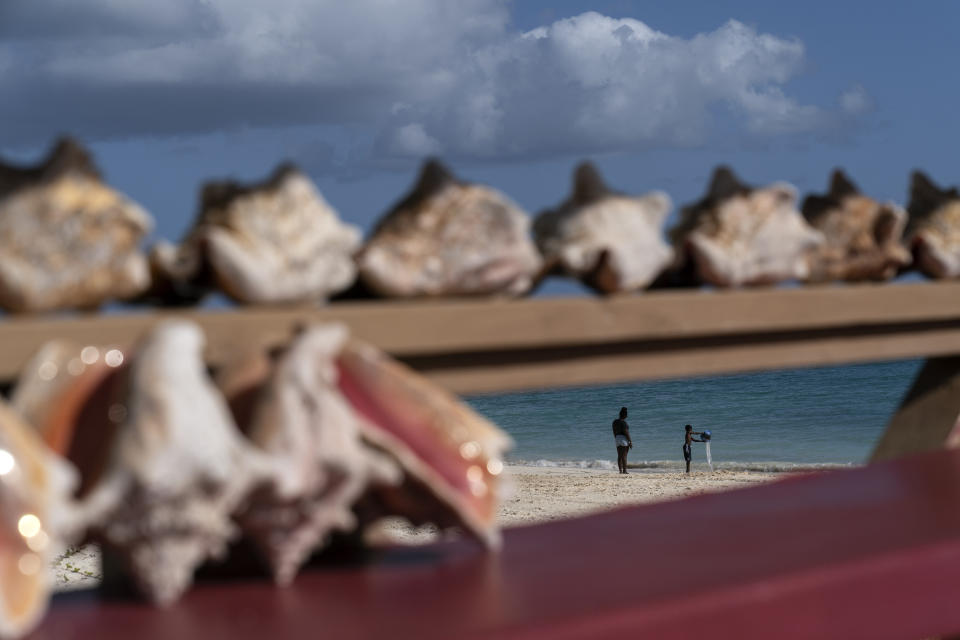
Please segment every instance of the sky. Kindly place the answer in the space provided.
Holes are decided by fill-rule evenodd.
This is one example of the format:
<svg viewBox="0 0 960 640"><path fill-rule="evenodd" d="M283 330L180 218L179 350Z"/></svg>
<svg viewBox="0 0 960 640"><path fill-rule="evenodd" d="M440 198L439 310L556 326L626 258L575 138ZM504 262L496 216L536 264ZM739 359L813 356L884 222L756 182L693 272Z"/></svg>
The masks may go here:
<svg viewBox="0 0 960 640"><path fill-rule="evenodd" d="M21 163L37 162L59 134L69 133L88 145L109 183L145 206L157 222L151 238L179 239L195 218L199 186L212 179L261 180L281 161L292 160L308 173L343 219L367 229L409 188L424 157L442 157L461 178L498 187L532 215L566 198L573 168L583 159L593 160L612 187L630 194L665 189L677 207L699 198L715 165L727 163L749 184L789 181L803 194L825 190L831 169L841 166L868 195L905 204L910 170L921 168L942 185L960 183L957 62L960 58L960 3L706 1L386 0L149 0L0 0L0 158ZM576 285L554 281L545 293L576 291Z"/></svg>

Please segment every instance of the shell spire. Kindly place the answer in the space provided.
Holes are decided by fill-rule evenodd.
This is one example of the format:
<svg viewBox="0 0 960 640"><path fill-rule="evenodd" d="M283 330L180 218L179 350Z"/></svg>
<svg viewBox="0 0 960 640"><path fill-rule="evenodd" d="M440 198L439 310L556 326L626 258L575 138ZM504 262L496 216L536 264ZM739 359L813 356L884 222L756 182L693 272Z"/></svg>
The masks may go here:
<svg viewBox="0 0 960 640"><path fill-rule="evenodd" d="M578 203L584 205L601 199L605 196L611 193L599 172L591 162L583 162L575 169L573 180L573 190L571 198Z"/></svg>
<svg viewBox="0 0 960 640"><path fill-rule="evenodd" d="M751 187L741 181L731 168L725 165L720 165L714 171L707 192L706 197L715 201L721 201L750 191Z"/></svg>
<svg viewBox="0 0 960 640"><path fill-rule="evenodd" d="M837 168L833 171L830 184L829 195L835 198L839 198L860 193L858 188L847 176L842 169Z"/></svg>

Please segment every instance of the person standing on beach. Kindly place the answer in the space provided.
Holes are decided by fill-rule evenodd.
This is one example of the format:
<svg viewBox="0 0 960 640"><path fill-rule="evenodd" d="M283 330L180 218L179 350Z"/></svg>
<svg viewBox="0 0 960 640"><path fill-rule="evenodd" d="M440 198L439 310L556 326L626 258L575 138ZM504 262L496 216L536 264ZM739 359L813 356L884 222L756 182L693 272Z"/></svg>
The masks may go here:
<svg viewBox="0 0 960 640"><path fill-rule="evenodd" d="M619 414L619 418L614 420L612 426L614 436L617 450L617 459L619 471L622 475L627 473L627 453L632 447L632 443L626 418L628 413L626 407L621 407Z"/></svg>
<svg viewBox="0 0 960 640"><path fill-rule="evenodd" d="M693 437L695 435L703 436L702 432L694 432L691 425L687 424L685 427L685 440L682 448L686 466L686 473L690 473L690 466L692 457L691 442L704 442L704 440Z"/></svg>

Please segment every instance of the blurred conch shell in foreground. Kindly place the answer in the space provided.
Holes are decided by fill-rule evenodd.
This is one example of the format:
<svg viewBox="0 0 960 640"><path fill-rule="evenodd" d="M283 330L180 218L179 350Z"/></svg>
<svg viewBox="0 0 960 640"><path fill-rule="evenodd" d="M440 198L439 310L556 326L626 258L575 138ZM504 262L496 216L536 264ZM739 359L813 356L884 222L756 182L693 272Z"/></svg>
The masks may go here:
<svg viewBox="0 0 960 640"><path fill-rule="evenodd" d="M918 170L912 174L910 201L908 205L909 218L906 233L908 246L912 249L916 266L927 276L937 279L955 278L960 277L960 193L957 188L943 189Z"/></svg>
<svg viewBox="0 0 960 640"><path fill-rule="evenodd" d="M198 326L170 321L153 329L128 358L118 350L51 342L27 367L12 400L44 437L75 465L80 475L75 528L87 530L89 539L100 542L118 557L141 591L153 602L162 605L175 601L190 585L194 569L211 558L220 557L236 531L230 517L251 486L266 474L265 464L257 452L240 438L225 401L208 378L202 358L204 339Z"/></svg>
<svg viewBox="0 0 960 640"><path fill-rule="evenodd" d="M829 192L823 196L811 195L805 199L802 208L804 216L810 224L825 235L825 243L811 254L810 274L807 279L814 282L841 280L853 281L870 280L882 281L894 277L900 269L911 263L911 255L900 242L907 220L906 210L892 202L880 203L865 195L838 169L832 175Z"/></svg>
<svg viewBox="0 0 960 640"><path fill-rule="evenodd" d="M361 237L359 229L341 222L336 212L323 198L309 178L290 164L279 167L264 183L244 186L233 182L209 182L202 190L199 216L193 228L178 247L162 241L151 250L151 267L155 283L150 295L171 302L193 302L215 286L239 303L256 304L322 302L331 294L349 287L357 276L352 254L360 247Z"/></svg>
<svg viewBox="0 0 960 640"><path fill-rule="evenodd" d="M138 295L149 286L149 271L146 258L139 249L140 242L152 227L152 219L140 206L104 184L87 151L70 139L62 139L39 167L22 168L0 164L0 308L15 312L32 312L75 308L92 309L112 299L129 299Z"/></svg>
<svg viewBox="0 0 960 640"><path fill-rule="evenodd" d="M673 204L667 194L657 191L641 196L630 196L609 190L591 163L583 163L575 170L572 195L555 209L542 212L533 224L534 236L547 264L554 264L563 273L579 278L586 284L603 293L632 291L645 288L673 261L674 251L663 239L663 224Z"/></svg>
<svg viewBox="0 0 960 640"><path fill-rule="evenodd" d="M49 565L64 544L63 518L69 509L67 502L75 477L68 465L54 456L32 429L10 408L0 400L0 638L16 638L30 631L46 610L51 587Z"/></svg>
<svg viewBox="0 0 960 640"><path fill-rule="evenodd" d="M809 276L808 254L824 243L823 235L809 226L796 208L796 189L785 183L776 183L766 187L755 188L745 185L726 167L719 167L714 173L708 192L701 200L683 209L680 222L671 235L682 259L690 261L699 282L721 287L772 284L787 280L804 280Z"/></svg>
<svg viewBox="0 0 960 640"><path fill-rule="evenodd" d="M459 527L489 546L497 546L499 539L495 518L503 468L502 456L511 443L509 437L444 390L367 344L350 339L344 326L329 324L306 327L287 348L271 354L261 351L240 358L223 369L217 379L244 434L271 460L273 470L267 480L257 485L236 516L244 531L264 556L277 583L287 584L312 552L322 547L332 531L354 532L389 516L400 516L416 524L433 523L442 529Z"/></svg>
<svg viewBox="0 0 960 640"><path fill-rule="evenodd" d="M530 221L526 213L502 194L489 187L459 181L436 160L430 160L424 166L413 190L381 219L368 242L358 255L360 277L367 288L378 295L393 297L457 296L499 294L511 296L521 295L530 289L539 273L541 261L536 248L528 236Z"/></svg>
<svg viewBox="0 0 960 640"><path fill-rule="evenodd" d="M236 517L245 535L253 541L267 562L278 584L288 584L313 551L323 546L333 531L352 532L358 524L352 508L371 483L397 484L400 479L399 468L382 454L362 444L355 414L337 390L336 356L347 339L346 329L339 324L307 328L285 349L272 357L265 351L255 352L223 368L217 380L227 399L241 432L264 453L270 463L270 475L255 487Z"/></svg>

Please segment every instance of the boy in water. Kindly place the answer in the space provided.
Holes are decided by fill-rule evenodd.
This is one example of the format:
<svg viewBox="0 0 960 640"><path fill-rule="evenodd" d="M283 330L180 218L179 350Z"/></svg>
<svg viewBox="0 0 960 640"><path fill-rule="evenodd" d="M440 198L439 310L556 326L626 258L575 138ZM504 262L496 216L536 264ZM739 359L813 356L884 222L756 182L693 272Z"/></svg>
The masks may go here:
<svg viewBox="0 0 960 640"><path fill-rule="evenodd" d="M686 473L690 473L690 465L692 457L691 442L704 442L704 440L693 437L694 435L702 436L703 432L694 432L691 425L687 424L685 427L685 440L682 448L686 466Z"/></svg>
<svg viewBox="0 0 960 640"><path fill-rule="evenodd" d="M614 420L612 426L614 436L617 450L617 458L619 471L622 475L627 473L627 453L632 447L632 440L629 433L628 425L625 419L628 413L626 407L621 407L619 414L619 418Z"/></svg>

